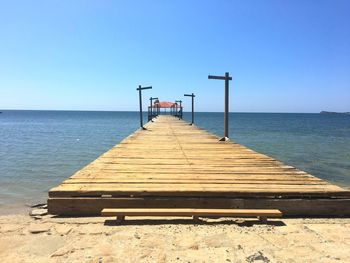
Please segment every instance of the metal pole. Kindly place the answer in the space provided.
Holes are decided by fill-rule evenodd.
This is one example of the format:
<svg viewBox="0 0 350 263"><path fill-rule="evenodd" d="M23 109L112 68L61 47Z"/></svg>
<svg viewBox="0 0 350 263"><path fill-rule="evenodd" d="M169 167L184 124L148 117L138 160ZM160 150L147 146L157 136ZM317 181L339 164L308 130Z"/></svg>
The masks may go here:
<svg viewBox="0 0 350 263"><path fill-rule="evenodd" d="M183 117L183 111L182 102L180 99L180 114L181 118L180 116L181 120Z"/></svg>
<svg viewBox="0 0 350 263"><path fill-rule="evenodd" d="M182 120L183 116L183 108L184 107L180 106L180 117Z"/></svg>
<svg viewBox="0 0 350 263"><path fill-rule="evenodd" d="M152 102L153 98L151 96L150 101L150 119L151 121L153 117L152 106Z"/></svg>
<svg viewBox="0 0 350 263"><path fill-rule="evenodd" d="M192 121L190 125L193 125L194 123L194 97L195 97L194 93L190 94L184 94L184 96L192 97Z"/></svg>
<svg viewBox="0 0 350 263"><path fill-rule="evenodd" d="M153 122L152 118L153 120L153 117L157 116L156 115L157 110L153 111L153 100L158 100L158 97L150 97L150 115L148 119L152 121Z"/></svg>
<svg viewBox="0 0 350 263"><path fill-rule="evenodd" d="M180 103L178 108L180 109L177 113L177 117L180 119L181 119L181 100L176 100L175 103Z"/></svg>
<svg viewBox="0 0 350 263"><path fill-rule="evenodd" d="M194 95L192 92L192 124L194 124Z"/></svg>
<svg viewBox="0 0 350 263"><path fill-rule="evenodd" d="M224 123L224 136L225 138L229 138L229 114L228 116L229 108L229 74L227 71L225 74L225 106Z"/></svg>
<svg viewBox="0 0 350 263"><path fill-rule="evenodd" d="M157 110L155 110L157 109L153 110L154 103L153 105L153 100L158 100L159 101L158 97L152 97L150 98L151 102L151 104L152 112L151 110L152 114L152 119L157 116Z"/></svg>
<svg viewBox="0 0 350 263"><path fill-rule="evenodd" d="M143 123L142 108L142 98L141 89L141 85L139 85L139 100L140 116L140 127L143 128L145 127L143 127Z"/></svg>
<svg viewBox="0 0 350 263"><path fill-rule="evenodd" d="M225 82L225 99L224 118L224 137L219 140L221 141L225 141L229 140L229 81L233 78L229 76L229 72L227 72L226 71L225 76L216 76L208 75L208 79L224 80Z"/></svg>
<svg viewBox="0 0 350 263"><path fill-rule="evenodd" d="M152 89L152 86L146 87L141 87L141 85L138 85L140 86L136 89L139 91L139 100L140 116L140 127L144 130L145 130L147 129L143 127L143 121L142 106L142 95L141 91L145 89Z"/></svg>

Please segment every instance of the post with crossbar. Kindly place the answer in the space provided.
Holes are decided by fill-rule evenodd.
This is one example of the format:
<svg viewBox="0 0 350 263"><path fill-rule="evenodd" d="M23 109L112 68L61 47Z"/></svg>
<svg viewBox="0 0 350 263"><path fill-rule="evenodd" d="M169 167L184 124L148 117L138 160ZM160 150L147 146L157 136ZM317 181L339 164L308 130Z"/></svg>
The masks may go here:
<svg viewBox="0 0 350 263"><path fill-rule="evenodd" d="M179 105L180 109L178 115L179 119L182 119L182 100L176 100L175 103L179 103L180 107Z"/></svg>
<svg viewBox="0 0 350 263"><path fill-rule="evenodd" d="M225 81L225 100L224 119L224 137L219 140L222 141L228 141L229 139L229 114L229 81L233 78L229 76L229 72L227 72L226 71L225 76L216 76L208 75L208 79L212 79L223 80Z"/></svg>
<svg viewBox="0 0 350 263"><path fill-rule="evenodd" d="M146 87L141 87L141 85L138 85L140 86L136 89L139 91L139 100L140 116L140 125L141 129L145 130L147 129L143 127L143 121L142 106L142 95L141 91L144 90L148 89L152 89L152 86Z"/></svg>
<svg viewBox="0 0 350 263"><path fill-rule="evenodd" d="M184 96L187 96L192 98L192 121L190 125L193 125L194 123L194 97L195 97L194 93L190 94L184 94Z"/></svg>
<svg viewBox="0 0 350 263"><path fill-rule="evenodd" d="M156 114L153 114L153 100L157 100L159 98L157 97L150 97L150 115L149 120L154 121L152 119L154 118L152 117Z"/></svg>

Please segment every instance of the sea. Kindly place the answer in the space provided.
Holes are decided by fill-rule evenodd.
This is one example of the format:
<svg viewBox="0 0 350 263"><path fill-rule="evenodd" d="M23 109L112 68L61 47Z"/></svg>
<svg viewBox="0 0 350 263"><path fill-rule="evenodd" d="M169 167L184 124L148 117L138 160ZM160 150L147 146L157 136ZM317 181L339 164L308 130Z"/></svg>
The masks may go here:
<svg viewBox="0 0 350 263"><path fill-rule="evenodd" d="M139 112L79 111L44 111L0 110L0 158L0 213L12 213L24 210L29 205L46 201L48 190L61 182L111 148L139 127ZM330 182L345 187L350 187L350 115L340 114L268 113L229 113L229 130L231 140L244 145L254 150L268 155L287 164L298 168ZM195 114L195 124L219 136L223 136L223 113L199 112ZM191 113L184 112L184 119L191 122ZM144 113L144 122L148 118Z"/></svg>

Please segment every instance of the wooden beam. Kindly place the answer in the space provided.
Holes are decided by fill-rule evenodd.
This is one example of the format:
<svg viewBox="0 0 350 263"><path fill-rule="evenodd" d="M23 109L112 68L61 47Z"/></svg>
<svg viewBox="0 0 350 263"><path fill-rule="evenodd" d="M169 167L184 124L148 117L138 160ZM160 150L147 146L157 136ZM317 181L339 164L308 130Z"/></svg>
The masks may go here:
<svg viewBox="0 0 350 263"><path fill-rule="evenodd" d="M49 213L70 216L98 216L103 208L109 207L114 208L135 208L139 207L150 208L219 208L254 209L268 209L273 208L278 209L282 212L284 216L325 216L330 217L350 216L350 199L309 199L303 198L285 199L263 198L195 198L191 197L181 198L182 197L166 198L156 197L140 198L136 197L132 198L118 198L108 197L104 198L100 197L96 198L86 197L72 197L68 198L49 198L48 203Z"/></svg>
<svg viewBox="0 0 350 263"><path fill-rule="evenodd" d="M185 217L194 217L195 220L198 220L198 217L209 217L213 216L218 217L258 217L260 221L265 222L267 221L267 218L271 218L282 217L281 211L277 209L223 209L183 208L117 208L104 208L101 212L101 216L117 216L118 222L123 221L126 216L147 216Z"/></svg>

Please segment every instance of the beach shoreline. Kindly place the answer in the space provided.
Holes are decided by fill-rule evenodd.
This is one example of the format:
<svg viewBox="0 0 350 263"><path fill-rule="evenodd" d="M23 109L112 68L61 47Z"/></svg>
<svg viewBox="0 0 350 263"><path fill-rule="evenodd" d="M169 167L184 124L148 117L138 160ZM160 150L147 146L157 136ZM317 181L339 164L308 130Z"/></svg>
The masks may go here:
<svg viewBox="0 0 350 263"><path fill-rule="evenodd" d="M35 201L32 200L32 199L27 202L8 202L0 204L0 216L15 215L28 215L33 208L43 205L46 205L47 201L47 198L43 198L38 196L38 197L34 199Z"/></svg>
<svg viewBox="0 0 350 263"><path fill-rule="evenodd" d="M34 217L22 214L0 215L0 256L3 262L348 262L348 256L350 252L350 218L318 218L272 219L266 224L261 224L255 219L239 218L203 219L203 223L196 223L187 218L129 218L125 223L118 225L113 217L59 217L48 215Z"/></svg>

